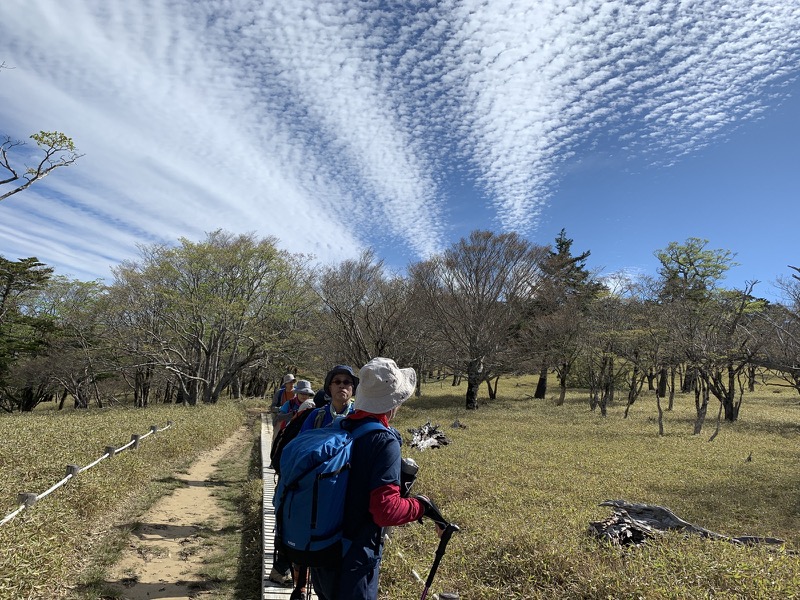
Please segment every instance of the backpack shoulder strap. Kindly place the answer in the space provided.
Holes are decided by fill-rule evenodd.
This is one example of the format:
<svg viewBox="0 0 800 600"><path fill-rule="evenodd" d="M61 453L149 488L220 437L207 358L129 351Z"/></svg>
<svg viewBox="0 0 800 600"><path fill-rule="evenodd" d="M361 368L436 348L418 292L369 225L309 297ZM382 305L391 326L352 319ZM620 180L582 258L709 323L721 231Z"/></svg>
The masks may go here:
<svg viewBox="0 0 800 600"><path fill-rule="evenodd" d="M321 428L325 417L325 408L323 407L318 409L317 408L317 413L315 417L315 421L313 427L316 428Z"/></svg>

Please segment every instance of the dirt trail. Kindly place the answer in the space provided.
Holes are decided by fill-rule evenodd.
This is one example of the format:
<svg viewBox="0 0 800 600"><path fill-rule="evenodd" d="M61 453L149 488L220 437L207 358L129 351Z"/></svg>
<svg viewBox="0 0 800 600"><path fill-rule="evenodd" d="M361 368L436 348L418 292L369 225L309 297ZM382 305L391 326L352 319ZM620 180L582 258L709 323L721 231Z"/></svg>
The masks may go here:
<svg viewBox="0 0 800 600"><path fill-rule="evenodd" d="M186 472L175 475L186 484L158 501L140 519L141 524L130 537L128 550L110 572L109 582L128 600L151 600L157 598L175 600L194 600L208 596L205 580L200 574L204 558L215 549L206 546L202 535L203 531L216 531L224 527L226 513L212 494L213 486L209 480L219 461L232 451L250 442L248 428L243 426L220 446L203 454Z"/></svg>

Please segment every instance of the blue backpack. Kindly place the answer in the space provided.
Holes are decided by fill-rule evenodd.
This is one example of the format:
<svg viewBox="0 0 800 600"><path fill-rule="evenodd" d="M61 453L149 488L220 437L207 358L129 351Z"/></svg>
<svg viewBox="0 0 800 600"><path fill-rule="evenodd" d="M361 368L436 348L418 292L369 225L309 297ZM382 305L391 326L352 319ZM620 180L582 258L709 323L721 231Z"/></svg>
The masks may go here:
<svg viewBox="0 0 800 600"><path fill-rule="evenodd" d="M276 516L277 538L289 559L296 564L314 567L336 566L342 558L342 530L344 509L353 440L371 431L388 429L380 423L368 422L361 425L352 433L342 428L340 420L327 427L303 431L284 447L280 462L280 477L273 501Z"/></svg>

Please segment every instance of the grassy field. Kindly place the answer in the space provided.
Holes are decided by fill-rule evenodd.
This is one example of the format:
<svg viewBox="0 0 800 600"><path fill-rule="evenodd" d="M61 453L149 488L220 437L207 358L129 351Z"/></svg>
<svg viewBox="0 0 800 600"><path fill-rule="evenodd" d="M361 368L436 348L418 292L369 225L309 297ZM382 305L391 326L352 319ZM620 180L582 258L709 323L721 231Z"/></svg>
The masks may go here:
<svg viewBox="0 0 800 600"><path fill-rule="evenodd" d="M633 406L628 419L622 419L623 404L613 405L606 419L588 409L585 393L571 391L564 406L555 407L552 400L529 400L534 378L501 380L496 402L482 397L479 411L464 410L464 390L446 382L423 385L423 397L409 399L393 423L410 442L409 429L430 421L441 426L453 443L438 450L418 451L405 444L403 454L414 458L422 466L414 491L432 496L446 517L462 527L449 544L430 594L451 590L470 600L558 598L800 598L800 556L785 552L672 535L644 547L625 550L612 548L586 534L589 522L606 518L611 512L597 504L610 498L665 506L692 523L729 536L748 534L784 538L787 549L800 550L800 407L799 397L762 387L744 400L739 423L724 425L713 443L708 441L715 425L711 417L701 435L693 436L693 396L677 396L674 411L665 414L665 435L659 438L654 400L644 397ZM0 416L0 517L16 508L18 491L41 492L63 476L66 463L84 465L98 457L106 445L124 445L133 434L174 420L174 428L143 441L139 449L102 462L0 529L0 599L43 598L87 578L98 556L114 550L101 545L97 533L112 527L112 515L141 510L171 485L170 475L202 451L215 446L245 421L243 405L225 401L216 406L188 408L155 406L145 410L112 410ZM257 455L233 464L224 479L239 482L246 495L232 490L230 499L245 516L241 540L227 540L227 555L208 569L228 573L227 599L252 598L246 578L259 576L254 547L260 539ZM409 575L413 568L425 579L438 542L431 524L405 526L393 530L382 571L381 599L418 598L423 586ZM462 430L448 427L457 419L468 427Z"/></svg>
<svg viewBox="0 0 800 600"><path fill-rule="evenodd" d="M691 435L694 416L693 396L677 396L674 411L665 414L665 436L659 437L653 398L637 400L628 419L622 419L623 405L612 406L606 419L589 410L585 393L573 392L561 408L549 400L526 399L533 389L534 379L501 380L497 401L484 401L479 411L464 411L463 391L444 383L425 386L423 398L408 401L393 423L410 440L407 429L430 422L441 425L453 443L441 449L420 451L407 447L403 451L421 465L416 491L432 496L446 517L462 528L452 539L431 591L454 591L471 600L505 598L800 598L800 555L673 535L642 548L620 551L587 536L587 525L612 514L598 503L611 498L667 506L685 520L722 534L774 536L786 540L786 547L800 551L800 408L797 397L762 387L743 404L740 422L724 425L713 443L708 441L716 422L711 418L700 436ZM414 598L423 587L408 575L412 567L425 579L437 545L432 525L397 528L385 560L381 598ZM457 418L467 429L449 428Z"/></svg>
<svg viewBox="0 0 800 600"><path fill-rule="evenodd" d="M171 428L142 440L137 451L127 450L87 470L0 528L0 600L56 597L85 577L84 571L92 569L100 557L116 550L107 546L107 533L113 532L120 517L139 513L176 484L171 474L190 463L200 452L215 447L245 421L244 405L224 401L216 406L154 406L145 410L119 408L99 410L57 412L45 407L31 414L0 415L0 518L18 508L17 493L23 492L41 493L64 477L67 464L87 465L102 455L106 446L120 447L128 442L134 433L145 434L153 424L160 428L173 421Z"/></svg>

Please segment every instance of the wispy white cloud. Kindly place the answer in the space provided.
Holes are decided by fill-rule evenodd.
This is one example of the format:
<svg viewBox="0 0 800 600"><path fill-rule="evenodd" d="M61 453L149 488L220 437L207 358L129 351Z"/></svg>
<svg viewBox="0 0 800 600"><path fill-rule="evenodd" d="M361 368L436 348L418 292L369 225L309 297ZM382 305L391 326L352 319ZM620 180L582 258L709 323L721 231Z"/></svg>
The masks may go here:
<svg viewBox="0 0 800 600"><path fill-rule="evenodd" d="M498 210L498 219L506 228L524 231L535 224L561 164L579 144L591 143L597 132L615 130L630 152L654 155L662 163L696 150L731 129L731 125L758 114L770 100L768 93L771 84L796 74L800 48L800 5L793 2L606 1L529 3L522 0L466 0L453 5L453 33L446 49L447 69L456 81L466 82L461 89L453 88L468 118L461 133Z"/></svg>
<svg viewBox="0 0 800 600"><path fill-rule="evenodd" d="M179 236L195 239L216 228L278 236L289 251L312 252L327 261L353 256L363 245L383 246L411 258L424 257L467 231L453 231L453 214L459 210L447 183L454 179L475 183L502 229L534 231L567 158L602 143L665 165L729 135L741 122L758 117L786 91L779 86L796 75L800 56L800 4L787 0L622 1L426 0L404 3L327 1L193 0L110 2L103 0L5 0L0 28L0 60L16 68L0 73L0 132L22 138L39 129L58 129L74 137L85 157L34 188L0 204L0 253L12 256L34 255L73 274L107 275L109 266L136 255L136 243L174 242Z"/></svg>

